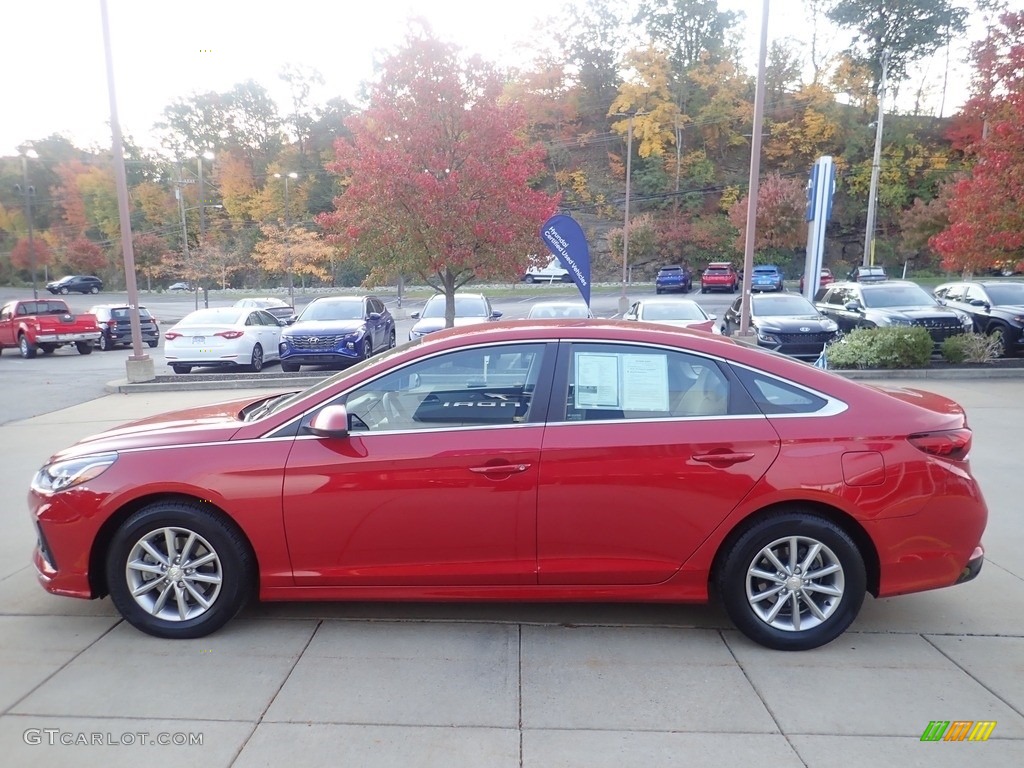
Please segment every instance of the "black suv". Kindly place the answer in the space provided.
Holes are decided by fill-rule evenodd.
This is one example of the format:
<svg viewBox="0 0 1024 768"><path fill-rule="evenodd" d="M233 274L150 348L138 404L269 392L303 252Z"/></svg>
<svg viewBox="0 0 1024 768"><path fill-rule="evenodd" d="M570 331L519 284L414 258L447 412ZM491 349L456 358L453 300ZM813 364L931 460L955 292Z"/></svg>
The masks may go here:
<svg viewBox="0 0 1024 768"><path fill-rule="evenodd" d="M848 278L850 281L863 283L872 282L879 282L887 280L887 275L883 267L879 266L857 266L848 273Z"/></svg>
<svg viewBox="0 0 1024 768"><path fill-rule="evenodd" d="M892 326L919 326L927 329L937 348L946 338L972 330L973 324L969 315L941 305L923 289L915 283L907 281L886 281L873 283L838 282L819 290L815 305L822 313L836 322L841 332L847 332L855 329Z"/></svg>
<svg viewBox="0 0 1024 768"><path fill-rule="evenodd" d="M77 292L85 294L98 294L103 288L103 283L98 277L81 275L65 276L59 280L47 283L47 290L54 294L67 294L71 292Z"/></svg>
<svg viewBox="0 0 1024 768"><path fill-rule="evenodd" d="M934 294L940 303L970 315L976 332L987 335L997 334L1000 344L1000 352L1002 356L1024 353L1024 282L1017 282L993 280L947 283L936 288Z"/></svg>
<svg viewBox="0 0 1024 768"><path fill-rule="evenodd" d="M87 311L95 315L101 332L97 345L101 351L108 351L119 345L132 345L130 308L128 305L95 305ZM157 321L145 307L139 307L141 339L152 349L158 346L160 335Z"/></svg>

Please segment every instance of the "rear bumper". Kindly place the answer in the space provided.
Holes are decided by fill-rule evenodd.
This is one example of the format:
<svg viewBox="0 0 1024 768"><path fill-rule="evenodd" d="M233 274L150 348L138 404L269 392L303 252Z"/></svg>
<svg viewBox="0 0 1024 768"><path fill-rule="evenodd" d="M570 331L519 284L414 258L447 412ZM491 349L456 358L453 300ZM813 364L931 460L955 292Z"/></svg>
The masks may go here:
<svg viewBox="0 0 1024 768"><path fill-rule="evenodd" d="M38 334L33 341L37 344L44 343L54 343L63 344L82 341L88 341L95 342L99 340L100 336L100 331L92 332L62 333Z"/></svg>
<svg viewBox="0 0 1024 768"><path fill-rule="evenodd" d="M980 544L975 550L967 564L961 572L955 584L961 584L973 580L980 573L984 560L984 549Z"/></svg>

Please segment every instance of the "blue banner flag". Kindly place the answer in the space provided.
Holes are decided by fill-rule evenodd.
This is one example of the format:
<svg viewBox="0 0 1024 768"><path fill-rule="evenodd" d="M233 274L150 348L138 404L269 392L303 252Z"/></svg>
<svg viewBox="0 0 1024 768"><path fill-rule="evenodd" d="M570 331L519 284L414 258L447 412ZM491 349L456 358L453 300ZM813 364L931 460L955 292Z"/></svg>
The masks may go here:
<svg viewBox="0 0 1024 768"><path fill-rule="evenodd" d="M584 232L578 222L566 215L558 214L547 220L541 227L540 235L552 253L568 271L580 291L585 303L589 308L591 295L591 266L588 246Z"/></svg>

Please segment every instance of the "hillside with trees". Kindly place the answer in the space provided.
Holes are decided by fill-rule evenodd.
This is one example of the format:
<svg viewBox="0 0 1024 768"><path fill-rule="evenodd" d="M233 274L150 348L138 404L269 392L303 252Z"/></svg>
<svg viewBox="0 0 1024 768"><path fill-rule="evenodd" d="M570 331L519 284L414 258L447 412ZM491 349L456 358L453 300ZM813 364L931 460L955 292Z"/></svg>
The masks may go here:
<svg viewBox="0 0 1024 768"><path fill-rule="evenodd" d="M168 104L155 130L161 149L147 152L129 141L126 149L138 283L147 290L185 279L211 288L394 283L400 277L451 292L470 281L514 281L534 259L545 262L538 224L557 210L577 217L588 233L598 281L621 275L627 164L630 168L629 265L634 279L649 278L661 263L739 260L743 246L755 76L742 62L737 17L713 0L579 0L562 10L530 66L503 71L487 61L465 56L424 25L413 25L404 44L384 58L360 105L338 98L320 105L309 100L320 73L292 65L279 73L291 96L283 110L260 83L249 80L223 92L195 93ZM755 258L799 275L806 237L804 191L811 164L821 155L833 155L839 174L824 262L840 273L863 259L881 51L889 51L889 88L914 97L912 108L895 110L887 99L879 183L875 258L898 274L906 262L915 273L1024 269L1024 16L990 0L803 0L810 44L773 40L769 56ZM23 156L0 158L0 284L27 285L33 261L40 281L67 273L94 273L112 287L123 285L117 204L110 156L55 136L25 139ZM945 48L965 31L968 17L985 19L984 37L972 47L971 99L953 116L924 112L923 86L908 79L913 65L928 60L941 67ZM825 45L828 24L843 30L845 47Z"/></svg>

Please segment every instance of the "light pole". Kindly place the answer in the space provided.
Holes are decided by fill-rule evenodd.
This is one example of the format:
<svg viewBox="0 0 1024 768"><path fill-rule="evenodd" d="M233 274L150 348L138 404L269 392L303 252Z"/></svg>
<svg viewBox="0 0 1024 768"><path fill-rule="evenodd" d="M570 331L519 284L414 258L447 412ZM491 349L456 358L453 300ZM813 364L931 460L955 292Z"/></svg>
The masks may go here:
<svg viewBox="0 0 1024 768"><path fill-rule="evenodd" d="M214 160L214 155L212 151L207 150L196 156L197 164L199 191L200 229L200 242L204 238L206 229L204 180L203 171L203 160Z"/></svg>
<svg viewBox="0 0 1024 768"><path fill-rule="evenodd" d="M878 110L872 168L869 193L863 262L863 266L868 266L874 264L874 242L877 202L877 190L879 182L884 114L884 103L886 92L886 84L890 52L886 50L882 52L881 62L882 68L878 96Z"/></svg>
<svg viewBox="0 0 1024 768"><path fill-rule="evenodd" d="M294 307L294 278L293 273L288 255L288 239L290 235L291 222L290 217L289 192L289 180L298 178L297 171L284 174L280 173L274 173L274 178L284 178L285 226L285 262L287 266L289 285L289 303Z"/></svg>
<svg viewBox="0 0 1024 768"><path fill-rule="evenodd" d="M28 149L21 152L22 176L22 184L15 186L15 191L22 194L28 231L29 258L33 292L33 298L38 299L36 268L36 256L34 248L33 231L33 219L31 199L35 194L35 187L28 184L27 158L37 159L39 155L32 149Z"/></svg>

